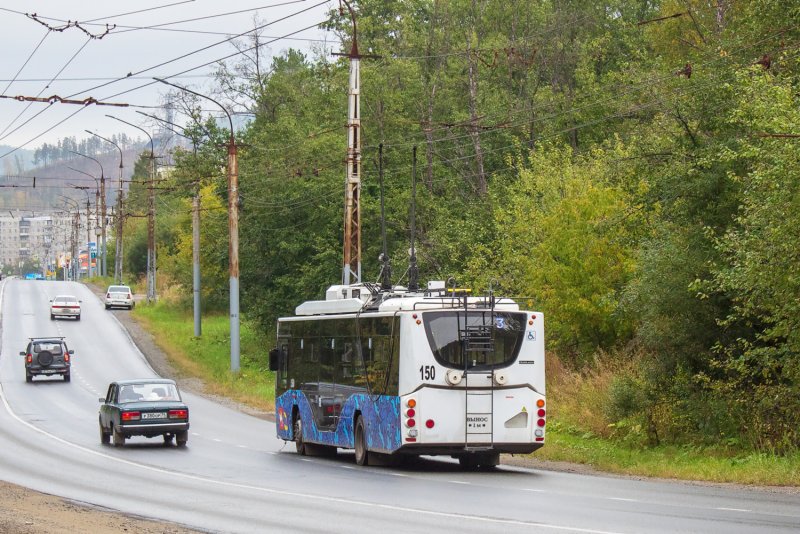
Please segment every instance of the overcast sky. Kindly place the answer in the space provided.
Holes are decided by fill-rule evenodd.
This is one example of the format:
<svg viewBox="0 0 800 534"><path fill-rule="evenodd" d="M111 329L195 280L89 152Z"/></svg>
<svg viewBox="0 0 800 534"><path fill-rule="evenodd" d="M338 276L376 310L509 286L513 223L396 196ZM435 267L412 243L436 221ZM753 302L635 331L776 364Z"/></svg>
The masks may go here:
<svg viewBox="0 0 800 534"><path fill-rule="evenodd" d="M119 102L143 106L159 106L168 87L152 81L152 77L162 77L204 93L210 88L213 65L201 66L234 53L236 49L228 42L197 52L202 48L253 29L255 15L261 24L272 23L261 30L264 37L283 37L297 31L291 38L282 38L264 48L271 54L279 54L289 48L299 48L309 52L324 39L338 51L336 37L315 28L339 2L332 0L242 0L223 2L212 0L141 0L137 1L63 0L1 0L0 5L0 41L2 48L0 67L0 95L49 96L78 99L93 97L100 101ZM54 142L66 136L87 137L86 128L106 137L123 131L133 138L144 137L140 131L104 116L110 114L148 129L147 119L127 108L22 102L0 98L0 144L32 149L45 142ZM32 15L55 29L51 30L25 14ZM69 21L80 24L58 32ZM147 113L157 114L157 110L138 108ZM106 24L117 26L106 34Z"/></svg>

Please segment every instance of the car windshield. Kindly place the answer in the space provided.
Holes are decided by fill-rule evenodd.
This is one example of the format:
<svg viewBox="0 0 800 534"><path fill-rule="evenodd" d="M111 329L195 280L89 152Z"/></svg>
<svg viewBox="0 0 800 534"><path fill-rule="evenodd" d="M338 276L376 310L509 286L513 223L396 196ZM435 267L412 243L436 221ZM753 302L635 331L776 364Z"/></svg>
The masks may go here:
<svg viewBox="0 0 800 534"><path fill-rule="evenodd" d="M66 304L67 303L74 302L77 300L75 297L69 296L59 296L54 299L54 303L62 303Z"/></svg>
<svg viewBox="0 0 800 534"><path fill-rule="evenodd" d="M181 399L177 388L174 384L164 383L147 383L145 384L134 384L124 385L120 388L119 397L119 402L122 403L146 401L180 401Z"/></svg>
<svg viewBox="0 0 800 534"><path fill-rule="evenodd" d="M110 286L108 292L111 293L128 293L130 292L130 288L126 286Z"/></svg>

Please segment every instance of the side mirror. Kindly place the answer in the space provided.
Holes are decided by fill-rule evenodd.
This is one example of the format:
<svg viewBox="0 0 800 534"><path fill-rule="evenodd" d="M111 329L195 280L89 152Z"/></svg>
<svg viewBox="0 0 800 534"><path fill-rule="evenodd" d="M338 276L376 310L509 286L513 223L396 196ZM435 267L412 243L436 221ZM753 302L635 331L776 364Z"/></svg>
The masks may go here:
<svg viewBox="0 0 800 534"><path fill-rule="evenodd" d="M104 397L100 397L99 399L98 397L98 401L101 403L105 403L105 399Z"/></svg>
<svg viewBox="0 0 800 534"><path fill-rule="evenodd" d="M74 355L74 350L68 350L68 352L70 355Z"/></svg>
<svg viewBox="0 0 800 534"><path fill-rule="evenodd" d="M26 352L24 351L20 351L20 356L26 356Z"/></svg>
<svg viewBox="0 0 800 534"><path fill-rule="evenodd" d="M280 355L281 351L277 348L274 348L269 351L269 371L277 371L279 368L280 359Z"/></svg>
<svg viewBox="0 0 800 534"><path fill-rule="evenodd" d="M49 302L53 302L53 299L49 299Z"/></svg>

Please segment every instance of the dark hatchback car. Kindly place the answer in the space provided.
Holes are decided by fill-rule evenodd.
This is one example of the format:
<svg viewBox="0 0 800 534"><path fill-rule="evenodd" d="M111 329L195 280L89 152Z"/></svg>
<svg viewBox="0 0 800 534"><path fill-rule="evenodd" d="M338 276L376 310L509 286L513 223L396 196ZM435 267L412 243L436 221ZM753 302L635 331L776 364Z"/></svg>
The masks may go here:
<svg viewBox="0 0 800 534"><path fill-rule="evenodd" d="M19 354L25 358L26 382L32 382L34 376L45 376L58 375L63 376L64 381L69 382L71 375L71 356L75 351L69 350L63 337L44 337L42 338L30 338L26 350Z"/></svg>
<svg viewBox="0 0 800 534"><path fill-rule="evenodd" d="M115 446L119 447L124 445L126 438L134 436L143 436L148 438L163 436L164 444L169 445L174 438L178 447L184 447L188 439L189 419L189 411L187 405L183 403L177 386L173 380L165 379L138 379L112 382L109 386L106 397L98 399L102 404L99 415L99 426L101 443L110 444L112 437Z"/></svg>

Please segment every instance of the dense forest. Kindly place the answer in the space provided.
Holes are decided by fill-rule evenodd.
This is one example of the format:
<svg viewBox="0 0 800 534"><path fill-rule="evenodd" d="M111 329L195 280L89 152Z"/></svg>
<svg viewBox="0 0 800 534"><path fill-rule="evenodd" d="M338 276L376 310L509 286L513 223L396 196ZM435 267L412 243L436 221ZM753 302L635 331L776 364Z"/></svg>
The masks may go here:
<svg viewBox="0 0 800 534"><path fill-rule="evenodd" d="M605 389L608 405L587 408L604 414L607 432L643 443L723 443L755 450L788 452L800 445L800 251L800 108L797 95L800 82L800 4L771 0L563 0L360 0L355 2L360 52L376 56L362 59L363 188L362 203L364 279L377 280L380 249L378 147L383 145L389 242L396 283L402 283L407 261L413 146L418 152L418 253L422 279L448 279L484 292L491 283L505 294L529 297L546 318L548 358L589 377L599 367L616 369ZM240 60L218 66L217 91L231 108L253 113L254 120L236 134L240 149L242 302L245 315L272 333L275 319L341 279L348 61L323 49L310 54L291 49L270 58L259 34L240 44ZM183 100L194 149L176 152L174 170L158 185L158 266L163 295L191 295L191 196L198 194L202 204L202 262L205 306L225 310L228 284L224 130L195 103ZM127 267L141 274L146 235L144 219L128 220ZM329 26L344 41L337 52L348 52L353 32L349 14L334 11ZM130 211L145 213L145 186L133 181ZM147 177L145 154L134 172Z"/></svg>

